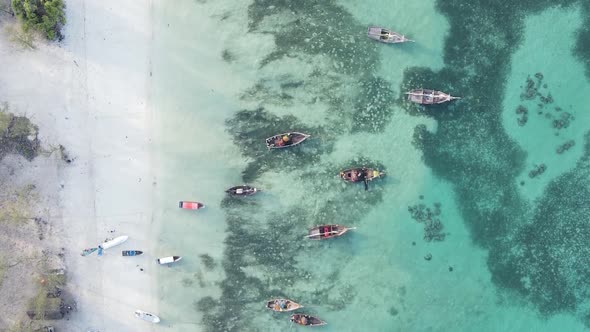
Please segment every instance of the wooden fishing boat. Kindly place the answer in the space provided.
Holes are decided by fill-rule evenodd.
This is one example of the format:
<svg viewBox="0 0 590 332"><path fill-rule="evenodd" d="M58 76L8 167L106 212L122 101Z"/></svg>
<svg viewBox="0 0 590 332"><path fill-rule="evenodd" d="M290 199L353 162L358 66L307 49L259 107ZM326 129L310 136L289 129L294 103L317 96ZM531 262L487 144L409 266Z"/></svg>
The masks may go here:
<svg viewBox="0 0 590 332"><path fill-rule="evenodd" d="M427 89L415 89L405 94L408 95L408 100L412 101L412 102L424 105L439 104L447 102L456 99L460 99L460 97L455 97L440 91L433 90Z"/></svg>
<svg viewBox="0 0 590 332"><path fill-rule="evenodd" d="M295 146L301 143L311 136L303 133L295 132L288 133L278 134L268 138L265 140L267 148L272 149L277 149L291 147Z"/></svg>
<svg viewBox="0 0 590 332"><path fill-rule="evenodd" d="M205 205L201 203L197 202L187 201L180 201L179 203L179 207L183 209L193 210L197 210L205 207Z"/></svg>
<svg viewBox="0 0 590 332"><path fill-rule="evenodd" d="M287 312L296 310L303 307L299 304L293 301L286 299L275 299L267 302L266 307L276 312Z"/></svg>
<svg viewBox="0 0 590 332"><path fill-rule="evenodd" d="M137 318L153 323L158 323L160 322L160 318L157 316L151 313L140 310L136 310L135 313L134 313Z"/></svg>
<svg viewBox="0 0 590 332"><path fill-rule="evenodd" d="M347 169L340 172L339 175L344 181L351 182L358 182L371 181L374 179L384 176L386 174L383 172L372 168L362 167L357 168Z"/></svg>
<svg viewBox="0 0 590 332"><path fill-rule="evenodd" d="M233 196L248 196L253 195L258 191L257 188L250 186L246 185L242 185L240 186L235 186L225 191L227 193Z"/></svg>
<svg viewBox="0 0 590 332"><path fill-rule="evenodd" d="M316 317L311 316L306 314L293 314L290 319L293 322L300 325L307 326L319 326L326 325L327 323Z"/></svg>
<svg viewBox="0 0 590 332"><path fill-rule="evenodd" d="M92 248L88 248L83 250L81 254L81 256L87 256L98 250L98 247L94 247Z"/></svg>
<svg viewBox="0 0 590 332"><path fill-rule="evenodd" d="M138 250L126 250L122 251L122 256L138 256L142 254L143 254L143 252Z"/></svg>
<svg viewBox="0 0 590 332"><path fill-rule="evenodd" d="M369 38L376 40L380 42L392 44L408 42L413 42L415 41L407 38L403 35L385 28L372 26L368 28L367 34Z"/></svg>
<svg viewBox="0 0 590 332"><path fill-rule="evenodd" d="M356 227L349 228L344 226L335 224L331 225L319 225L309 229L308 234L306 238L314 240L322 240L340 236L344 234L350 230L356 229Z"/></svg>
<svg viewBox="0 0 590 332"><path fill-rule="evenodd" d="M180 261L183 258L180 256L170 256L166 257L160 258L156 260L158 264L163 265L164 265Z"/></svg>

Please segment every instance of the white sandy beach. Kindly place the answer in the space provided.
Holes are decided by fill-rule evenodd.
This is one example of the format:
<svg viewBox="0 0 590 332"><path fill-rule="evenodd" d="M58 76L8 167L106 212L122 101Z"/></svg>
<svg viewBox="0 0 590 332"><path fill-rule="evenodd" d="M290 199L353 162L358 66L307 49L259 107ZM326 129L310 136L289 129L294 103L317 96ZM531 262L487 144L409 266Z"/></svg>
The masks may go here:
<svg viewBox="0 0 590 332"><path fill-rule="evenodd" d="M10 42L4 32L0 38L0 62L3 68L0 78L0 100L10 103L12 113L28 115L39 127L40 137L43 143L63 144L75 161L65 167L54 157L55 163L43 163L42 167L54 168L59 182L47 181L51 186L39 190L55 195L60 204L50 208L51 223L58 242L67 249L68 287L76 297L78 310L69 321L57 322L60 331L86 331L91 328L100 331L150 331L151 325L135 318L133 312L137 309L158 313L155 280L157 271L155 247L158 229L152 218L152 193L156 183L151 142L154 134L152 130L153 110L150 106L151 73L152 7L151 1L122 2L113 0L97 1L76 0L66 2L67 23L64 29L65 40L58 44L38 45L37 50L24 50ZM82 249L96 246L106 238L128 234L129 240L124 244L106 251L102 257L78 255ZM145 251L143 257L121 258L121 249L136 249ZM38 172L39 183L48 172Z"/></svg>

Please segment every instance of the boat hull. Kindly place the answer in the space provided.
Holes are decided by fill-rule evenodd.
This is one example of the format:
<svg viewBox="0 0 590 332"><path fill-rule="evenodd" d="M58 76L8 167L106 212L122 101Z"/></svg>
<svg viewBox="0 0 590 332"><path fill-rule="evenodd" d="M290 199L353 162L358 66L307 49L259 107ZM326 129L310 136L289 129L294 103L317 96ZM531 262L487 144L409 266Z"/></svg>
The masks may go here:
<svg viewBox="0 0 590 332"><path fill-rule="evenodd" d="M138 250L124 250L126 251L122 251L122 256L138 256L142 254L143 254L143 252Z"/></svg>
<svg viewBox="0 0 590 332"><path fill-rule="evenodd" d="M134 313L136 317L142 320L156 324L160 322L160 318L157 316L148 312L147 312L140 310L136 310Z"/></svg>
<svg viewBox="0 0 590 332"><path fill-rule="evenodd" d="M311 136L303 133L295 132L288 133L278 134L268 138L265 141L267 148L272 149L279 149L291 147L296 146L300 144ZM289 139L289 140L286 144L283 139L286 135Z"/></svg>
<svg viewBox="0 0 590 332"><path fill-rule="evenodd" d="M287 312L296 310L301 308L304 307L297 303L287 299L276 299L268 301L267 302L266 307L271 310L275 311L276 312Z"/></svg>
<svg viewBox="0 0 590 332"><path fill-rule="evenodd" d="M100 247L104 250L108 249L117 245L124 243L128 238L128 236L120 236L105 242L100 245Z"/></svg>
<svg viewBox="0 0 590 332"><path fill-rule="evenodd" d="M196 210L201 209L205 207L205 205L199 202L185 201L180 201L179 204L179 208L190 210Z"/></svg>
<svg viewBox="0 0 590 332"><path fill-rule="evenodd" d="M172 263L180 261L183 258L180 256L167 256L169 257L165 257L157 259L156 262L161 265L171 264Z"/></svg>
<svg viewBox="0 0 590 332"><path fill-rule="evenodd" d="M334 224L332 225L321 225L311 228L308 232L307 238L313 240L323 240L341 236L351 229L344 226Z"/></svg>
<svg viewBox="0 0 590 332"><path fill-rule="evenodd" d="M450 95L440 91L428 89L416 89L406 93L408 96L408 100L415 103L423 105L427 105L440 104L450 101L454 99L459 99L459 97L454 97Z"/></svg>
<svg viewBox="0 0 590 332"><path fill-rule="evenodd" d="M254 187L245 185L241 185L243 186L236 186L229 189L225 192L232 196L249 196L253 195L257 193L258 189Z"/></svg>
<svg viewBox="0 0 590 332"><path fill-rule="evenodd" d="M373 27L368 28L367 32L367 36L371 39L384 43L389 44L395 44L407 42L411 42L413 40L408 39L403 35L385 28L379 27Z"/></svg>
<svg viewBox="0 0 590 332"><path fill-rule="evenodd" d="M316 317L304 314L293 314L290 319L293 322L300 325L305 326L319 326L326 325L327 323Z"/></svg>
<svg viewBox="0 0 590 332"><path fill-rule="evenodd" d="M385 173L376 169L363 167L361 168L357 168L347 169L340 172L339 175L344 181L349 182L362 182L366 180L371 181L377 178L379 178L385 175ZM364 174L364 179L363 176L363 172Z"/></svg>

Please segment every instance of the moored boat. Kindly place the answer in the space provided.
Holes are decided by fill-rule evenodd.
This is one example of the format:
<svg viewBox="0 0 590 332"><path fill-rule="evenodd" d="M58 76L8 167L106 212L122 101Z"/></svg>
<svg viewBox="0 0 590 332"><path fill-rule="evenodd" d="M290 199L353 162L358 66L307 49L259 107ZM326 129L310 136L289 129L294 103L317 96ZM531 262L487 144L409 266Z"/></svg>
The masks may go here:
<svg viewBox="0 0 590 332"><path fill-rule="evenodd" d="M301 143L311 136L303 133L295 132L290 132L288 133L278 134L268 138L265 140L267 148L272 149L277 149L290 147L295 146Z"/></svg>
<svg viewBox="0 0 590 332"><path fill-rule="evenodd" d="M351 182L365 182L365 190L368 190L368 181L372 181L374 179L381 177L385 175L385 173L376 169L372 168L362 167L357 168L347 169L340 172L339 175L344 181Z"/></svg>
<svg viewBox="0 0 590 332"><path fill-rule="evenodd" d="M143 254L143 252L138 250L126 250L122 251L122 256L138 256L142 254Z"/></svg>
<svg viewBox="0 0 590 332"><path fill-rule="evenodd" d="M273 300L267 301L266 307L276 312L287 312L292 311L304 307L299 304L293 301L286 299L275 299Z"/></svg>
<svg viewBox="0 0 590 332"><path fill-rule="evenodd" d="M179 208L191 210L197 210L205 207L205 205L199 202L185 201L180 201L179 204Z"/></svg>
<svg viewBox="0 0 590 332"><path fill-rule="evenodd" d="M156 260L158 264L163 265L164 265L180 261L183 258L180 256L170 256L166 257L160 258Z"/></svg>
<svg viewBox="0 0 590 332"><path fill-rule="evenodd" d="M392 44L408 42L413 42L415 41L407 38L403 35L385 28L372 26L368 28L367 34L369 38L385 43L390 43Z"/></svg>
<svg viewBox="0 0 590 332"><path fill-rule="evenodd" d="M309 229L308 234L306 237L307 238L315 240L322 240L340 236L344 234L350 230L356 229L356 227L349 228L341 225L333 224L331 225L319 225Z"/></svg>
<svg viewBox="0 0 590 332"><path fill-rule="evenodd" d="M241 185L239 186L235 186L228 189L225 192L233 196L246 196L253 195L257 193L258 189L254 187L246 185Z"/></svg>
<svg viewBox="0 0 590 332"><path fill-rule="evenodd" d="M105 250L115 246L121 244L127 240L128 238L128 236L120 236L113 239L106 241L100 245L99 246L100 249Z"/></svg>
<svg viewBox="0 0 590 332"><path fill-rule="evenodd" d="M160 322L160 318L157 316L151 313L144 311L140 310L136 310L135 313L134 313L137 318L153 323L158 323Z"/></svg>
<svg viewBox="0 0 590 332"><path fill-rule="evenodd" d="M293 322L300 325L307 326L319 326L326 325L327 323L316 317L311 316L306 314L293 314L290 319Z"/></svg>
<svg viewBox="0 0 590 332"><path fill-rule="evenodd" d="M455 97L443 92L429 89L415 89L405 93L408 95L408 100L412 101L412 102L424 105L439 104L452 100L456 99L460 99L460 97Z"/></svg>

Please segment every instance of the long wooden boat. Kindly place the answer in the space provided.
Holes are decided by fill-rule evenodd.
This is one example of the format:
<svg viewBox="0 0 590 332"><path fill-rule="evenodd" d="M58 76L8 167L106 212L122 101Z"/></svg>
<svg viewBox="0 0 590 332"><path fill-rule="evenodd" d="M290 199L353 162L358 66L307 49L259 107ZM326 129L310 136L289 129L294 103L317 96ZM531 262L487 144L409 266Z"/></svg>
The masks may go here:
<svg viewBox="0 0 590 332"><path fill-rule="evenodd" d="M296 310L303 307L299 304L293 301L286 299L276 299L268 301L267 302L266 307L276 312L287 312Z"/></svg>
<svg viewBox="0 0 590 332"><path fill-rule="evenodd" d="M258 189L254 187L246 185L242 185L240 186L235 186L225 191L227 193L232 196L248 196L253 195L257 193Z"/></svg>
<svg viewBox="0 0 590 332"><path fill-rule="evenodd" d="M316 317L311 316L306 314L293 314L290 319L293 322L300 325L305 326L319 326L326 325L327 323Z"/></svg>
<svg viewBox="0 0 590 332"><path fill-rule="evenodd" d="M134 313L137 318L153 323L158 323L160 322L160 318L157 316L151 313L140 310L136 310Z"/></svg>
<svg viewBox="0 0 590 332"><path fill-rule="evenodd" d="M380 42L392 44L408 42L413 42L415 41L407 38L403 35L396 32L390 30L386 28L380 27L370 26L368 30L367 34L369 38L376 40Z"/></svg>
<svg viewBox="0 0 590 332"><path fill-rule="evenodd" d="M372 168L362 167L357 167L359 168L354 168L343 170L338 174L344 181L351 182L358 182L371 181L374 179L381 177L385 175L385 173L376 169Z"/></svg>
<svg viewBox="0 0 590 332"><path fill-rule="evenodd" d="M314 240L322 240L340 236L344 234L350 230L356 229L356 227L349 228L341 225L334 224L330 225L319 225L309 229L308 234L306 238Z"/></svg>
<svg viewBox="0 0 590 332"><path fill-rule="evenodd" d="M197 210L205 207L205 205L199 202L187 201L180 201L179 204L179 208L190 210Z"/></svg>
<svg viewBox="0 0 590 332"><path fill-rule="evenodd" d="M425 105L438 104L444 103L456 99L460 99L460 97L455 97L443 92L434 90L426 89L415 89L405 93L408 95L408 100L412 101L412 102Z"/></svg>
<svg viewBox="0 0 590 332"><path fill-rule="evenodd" d="M312 135L296 132L290 132L288 133L278 134L268 138L265 140L267 148L272 149L278 149L296 146L304 141Z"/></svg>

